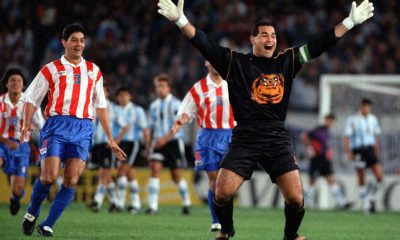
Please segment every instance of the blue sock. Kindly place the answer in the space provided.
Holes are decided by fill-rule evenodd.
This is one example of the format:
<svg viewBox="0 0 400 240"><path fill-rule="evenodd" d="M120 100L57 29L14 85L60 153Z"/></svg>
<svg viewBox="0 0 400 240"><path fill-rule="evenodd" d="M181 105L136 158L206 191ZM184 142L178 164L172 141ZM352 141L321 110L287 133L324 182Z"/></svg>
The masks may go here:
<svg viewBox="0 0 400 240"><path fill-rule="evenodd" d="M22 197L23 199L23 197L25 193L25 191L23 190L20 196L17 196L13 194L11 194L11 200L14 201L19 202Z"/></svg>
<svg viewBox="0 0 400 240"><path fill-rule="evenodd" d="M217 216L214 209L214 200L213 202L214 196L214 191L213 193L210 189L208 192L208 203L212 218L212 222L213 224L215 223L219 223Z"/></svg>
<svg viewBox="0 0 400 240"><path fill-rule="evenodd" d="M33 187L33 191L31 196L30 203L28 207L27 212L31 214L36 217L38 217L40 213L40 208L42 203L47 196L49 192L51 185L46 185L48 186L43 185L39 179L37 179Z"/></svg>
<svg viewBox="0 0 400 240"><path fill-rule="evenodd" d="M55 223L60 216L73 198L75 193L75 188L68 188L63 185L62 184L61 188L57 194L54 201L52 206L49 212L49 214L46 220L41 223L40 226L47 226L52 228Z"/></svg>

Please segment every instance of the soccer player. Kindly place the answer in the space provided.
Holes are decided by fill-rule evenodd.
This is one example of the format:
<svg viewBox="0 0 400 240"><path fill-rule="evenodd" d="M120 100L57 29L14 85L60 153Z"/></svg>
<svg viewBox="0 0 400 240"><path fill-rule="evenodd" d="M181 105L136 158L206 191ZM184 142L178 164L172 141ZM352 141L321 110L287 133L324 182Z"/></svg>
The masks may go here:
<svg viewBox="0 0 400 240"><path fill-rule="evenodd" d="M250 178L255 167L259 164L269 173L272 181L277 184L285 200L285 213L286 221L284 231L284 239L295 240L306 239L297 233L304 215L303 191L299 173L288 133L284 126L292 83L296 74L307 61L317 57L333 45L349 30L372 16L373 5L366 0L358 6L353 2L352 9L349 16L343 22L304 45L299 47L290 48L276 54L277 38L274 27L271 22L263 21L257 22L252 31L250 38L253 48L251 53L242 54L220 46L208 38L207 35L189 23L183 12L184 0L179 0L177 6L170 0L159 0L158 5L158 12L177 25L190 41L212 65L228 83L230 100L237 125L232 131L232 141L227 154L221 164L221 168L217 176L214 207L222 228L216 239L221 240L227 239L235 233L233 222L233 197L243 182Z"/></svg>
<svg viewBox="0 0 400 240"><path fill-rule="evenodd" d="M115 204L116 198L115 184L112 178L112 170L115 166L115 158L112 157L112 152L108 145L106 135L100 123L99 119L95 116L94 123L93 146L91 152L91 162L99 166L99 181L92 203L91 201L90 207L93 212L98 212L100 209L103 203L105 195L108 197L110 204ZM114 111L115 106L108 98L108 88L103 84L104 93L107 103L107 109L109 116L110 121L112 122L115 116Z"/></svg>
<svg viewBox="0 0 400 240"><path fill-rule="evenodd" d="M18 213L20 206L20 199L24 196L24 192L30 157L30 145L26 142L20 142L20 131L23 124L23 103L19 100L23 94L22 91L25 85L26 81L24 76L20 69L14 68L10 68L5 73L1 81L2 87L8 91L0 96L0 167L9 178L11 186L10 211L11 215L15 215ZM33 118L33 128L38 129L42 127L44 123L44 120L41 111L37 111Z"/></svg>
<svg viewBox="0 0 400 240"><path fill-rule="evenodd" d="M316 180L319 176L323 176L326 180L328 184L330 191L334 198L337 204L340 208L347 209L351 207L351 203L347 201L344 195L339 186L335 181L333 174L332 156L332 152L329 146L329 142L330 136L329 129L333 126L335 119L334 114L329 114L325 116L325 121L324 125L315 128L309 132L302 134L302 139L304 144L307 151L308 158L310 159L309 176L309 187L305 191L305 204L309 205L313 195L314 191L314 185Z"/></svg>
<svg viewBox="0 0 400 240"><path fill-rule="evenodd" d="M172 179L178 186L182 201L182 213L187 216L190 212L191 201L186 180L182 176L181 169L186 166L185 152L183 139L183 130L180 131L171 138L170 130L178 112L181 101L171 94L170 79L168 75L164 74L159 74L154 79L155 90L158 98L151 103L149 111L150 119L150 127L152 130L152 137L150 155L150 165L151 175L148 188L149 193L148 198L149 207L145 213L152 215L157 213L158 209L158 198L160 186L160 181L159 179L163 166L169 166Z"/></svg>
<svg viewBox="0 0 400 240"><path fill-rule="evenodd" d="M146 149L149 147L150 135L145 112L143 108L131 102L132 97L128 88L122 87L116 91L116 97L118 104L115 108L115 118L112 122L113 135L116 139L117 142L127 154L127 161L119 164L117 171L118 179L118 195L116 203L116 209L119 211L124 208L126 195L126 189L129 185L130 199L131 201L127 209L130 213L135 214L141 209L141 204L139 194L139 185L135 177L135 170L133 166L139 155L139 152L141 136L143 136L145 141ZM111 208L112 212L115 209Z"/></svg>
<svg viewBox="0 0 400 240"><path fill-rule="evenodd" d="M85 167L92 141L94 127L92 123L94 109L105 132L111 149L116 155L119 160L123 160L126 155L118 146L112 137L107 110L107 103L103 89L103 78L99 67L93 63L84 59L82 55L85 45L85 38L84 29L78 24L69 24L62 30L62 44L65 48L65 52L61 59L56 60L44 66L34 79L23 96L23 102L25 102L25 111L24 124L21 131L21 142L31 128L31 119L33 114L40 105L46 93L49 101L44 112L48 118L40 133L40 159L41 173L40 178L35 182L29 205L22 224L24 234L29 235L33 233L35 224L40 212L40 207L43 201L47 197L50 187L57 178L62 163L64 167L64 173L63 184L58 192L50 209L48 217L38 226L38 236L48 237L53 235L53 227L55 223L74 196L76 184Z"/></svg>
<svg viewBox="0 0 400 240"><path fill-rule="evenodd" d="M197 122L200 127L196 142L195 151L195 171L206 171L209 179L208 204L211 212L212 220L210 231L219 231L221 228L213 207L213 202L215 190L215 183L219 168L219 165L228 148L228 146L231 140L232 130L235 124L229 100L228 88L227 83L212 66L207 60L205 64L208 70L207 76L195 83L186 95L179 109L177 119L174 123L172 129L173 134L177 133L183 125L197 117Z"/></svg>
<svg viewBox="0 0 400 240"><path fill-rule="evenodd" d="M343 143L344 150L350 161L353 161L356 168L358 178L359 190L359 195L361 199L363 209L365 213L374 213L376 209L375 208L376 194L383 186L383 170L378 158L380 150L380 143L379 134L382 132L376 116L371 113L371 108L372 100L364 98L361 101L359 110L356 114L349 116L346 122ZM365 180L366 168L370 168L372 171L376 179L376 184L369 190L365 184Z"/></svg>

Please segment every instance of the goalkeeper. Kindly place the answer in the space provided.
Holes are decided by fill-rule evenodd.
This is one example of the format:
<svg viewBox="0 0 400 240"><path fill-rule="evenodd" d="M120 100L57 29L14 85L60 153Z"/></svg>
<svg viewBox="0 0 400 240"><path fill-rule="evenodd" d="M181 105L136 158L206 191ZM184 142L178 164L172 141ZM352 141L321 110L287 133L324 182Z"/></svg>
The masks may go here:
<svg viewBox="0 0 400 240"><path fill-rule="evenodd" d="M189 23L183 12L184 0L179 0L177 6L170 0L160 0L158 4L158 12L177 25L190 41L213 66L228 83L230 100L237 125L233 130L232 142L226 155L221 164L221 168L217 178L214 202L214 207L222 228L215 240L225 240L234 235L235 231L233 224L233 203L232 199L244 180L249 180L257 163L261 165L269 175L272 181L277 184L285 200L285 207L284 211L286 220L283 238L287 240L301 240L306 238L297 234L304 215L303 191L298 168L295 159L288 133L284 126L292 83L296 74L306 62L320 55L332 46L349 30L373 16L373 4L366 0L358 6L353 2L349 16L336 26L304 45L287 49L276 54L277 38L273 24L266 21L257 22L253 27L250 38L252 45L252 52L245 55L220 46L208 38L206 34Z"/></svg>

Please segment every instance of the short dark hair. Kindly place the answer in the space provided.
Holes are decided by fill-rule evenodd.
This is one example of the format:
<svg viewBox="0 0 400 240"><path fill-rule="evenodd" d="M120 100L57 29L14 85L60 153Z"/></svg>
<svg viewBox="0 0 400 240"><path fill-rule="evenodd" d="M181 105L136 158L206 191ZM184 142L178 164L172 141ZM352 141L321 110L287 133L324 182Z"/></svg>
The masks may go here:
<svg viewBox="0 0 400 240"><path fill-rule="evenodd" d="M255 37L256 36L259 34L259 27L262 26L271 26L275 28L275 27L272 23L272 22L265 20L261 20L257 22L256 22L253 27L252 30L251 35Z"/></svg>
<svg viewBox="0 0 400 240"><path fill-rule="evenodd" d="M158 81L162 81L168 83L166 84L170 85L170 80L171 80L169 75L165 73L163 73L156 75L154 78L154 82Z"/></svg>
<svg viewBox="0 0 400 240"><path fill-rule="evenodd" d="M22 77L23 81L23 85L26 86L27 83L26 80L25 76L21 70L22 69L16 68L10 68L8 69L7 69L1 80L1 91L3 92L7 92L7 90L6 86L10 77L13 75L20 75Z"/></svg>
<svg viewBox="0 0 400 240"><path fill-rule="evenodd" d="M363 105L372 105L372 101L370 99L366 98L362 98L360 104Z"/></svg>
<svg viewBox="0 0 400 240"><path fill-rule="evenodd" d="M127 87L123 86L123 87L118 88L116 92L116 96L117 96L123 92L127 92L127 93L131 94L130 89Z"/></svg>
<svg viewBox="0 0 400 240"><path fill-rule="evenodd" d="M326 115L325 118L326 119L330 119L335 120L336 118L335 114L334 113L330 113Z"/></svg>
<svg viewBox="0 0 400 240"><path fill-rule="evenodd" d="M84 29L81 25L74 23L72 24L66 25L63 30L62 35L62 39L66 40L67 41L70 36L74 33L76 32L80 32L84 34L85 36L85 32Z"/></svg>

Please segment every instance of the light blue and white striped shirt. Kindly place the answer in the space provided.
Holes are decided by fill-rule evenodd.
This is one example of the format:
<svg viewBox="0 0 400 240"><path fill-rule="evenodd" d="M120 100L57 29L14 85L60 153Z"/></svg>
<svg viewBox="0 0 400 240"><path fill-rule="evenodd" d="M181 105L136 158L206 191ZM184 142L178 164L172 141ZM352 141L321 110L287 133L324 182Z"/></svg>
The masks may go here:
<svg viewBox="0 0 400 240"><path fill-rule="evenodd" d="M180 100L171 94L170 94L164 99L159 98L152 102L150 106L149 112L150 118L150 126L153 131L153 139L155 140L159 138L167 135L171 129L174 121L175 121L181 102ZM174 136L174 139L183 138L184 133L182 129Z"/></svg>
<svg viewBox="0 0 400 240"><path fill-rule="evenodd" d="M99 144L108 143L107 138L103 129L96 115L93 122L94 126L93 142L91 143L94 145ZM114 111L115 104L107 100L107 110L110 122L112 122L115 116L113 111ZM112 130L112 125L111 128Z"/></svg>
<svg viewBox="0 0 400 240"><path fill-rule="evenodd" d="M376 139L375 137L381 133L381 129L378 122L377 118L372 114L368 114L367 116L363 116L359 111L358 113L348 117L345 127L345 131L344 133L346 137L349 137L350 141L351 148L354 149L369 146L374 146Z"/></svg>
<svg viewBox="0 0 400 240"><path fill-rule="evenodd" d="M129 129L122 139L124 141L140 141L143 136L143 130L149 127L148 126L146 116L143 108L130 102L125 106L116 105L114 109L114 115L115 113L114 121L112 121L112 127L114 139L118 137L124 127L131 125Z"/></svg>

